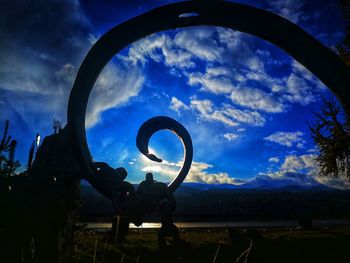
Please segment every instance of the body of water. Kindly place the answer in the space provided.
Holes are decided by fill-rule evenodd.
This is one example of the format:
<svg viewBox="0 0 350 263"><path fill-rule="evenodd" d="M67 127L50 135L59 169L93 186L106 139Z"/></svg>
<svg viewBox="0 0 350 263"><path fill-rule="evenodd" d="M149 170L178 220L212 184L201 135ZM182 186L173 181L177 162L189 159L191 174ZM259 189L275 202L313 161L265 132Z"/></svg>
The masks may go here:
<svg viewBox="0 0 350 263"><path fill-rule="evenodd" d="M257 221L223 222L177 222L175 223L178 228L219 228L232 227L241 228L245 227L250 228L261 228L265 227L269 228L274 227L298 227L298 220L292 220L290 221ZM315 227L332 226L350 225L350 220L313 220L313 224ZM91 222L86 224L86 229L109 229L113 226L111 223ZM161 227L161 223L143 223L140 227L136 227L134 224L130 223L130 228L134 229L141 228L152 229L156 229ZM82 225L81 223L77 225Z"/></svg>

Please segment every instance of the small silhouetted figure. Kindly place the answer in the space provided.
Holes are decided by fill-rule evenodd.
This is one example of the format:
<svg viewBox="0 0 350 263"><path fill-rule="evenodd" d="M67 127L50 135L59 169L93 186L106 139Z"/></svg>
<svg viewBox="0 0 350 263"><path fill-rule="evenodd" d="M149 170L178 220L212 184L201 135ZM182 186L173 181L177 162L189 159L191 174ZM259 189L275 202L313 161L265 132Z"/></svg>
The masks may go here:
<svg viewBox="0 0 350 263"><path fill-rule="evenodd" d="M151 173L147 173L146 176L145 180L140 183L139 187L137 192L140 193L142 193L150 189L151 185L155 183L156 182L153 178L153 174Z"/></svg>
<svg viewBox="0 0 350 263"><path fill-rule="evenodd" d="M139 185L139 186L137 190L137 194L144 195L142 194L146 194L146 195L151 193L152 186L157 182L153 178L153 174L151 173L147 173L144 181L142 181Z"/></svg>
<svg viewBox="0 0 350 263"><path fill-rule="evenodd" d="M158 200L157 195L157 189L156 183L158 182L153 179L153 174L151 173L147 173L144 181L141 182L136 192L136 194L139 198L137 199L142 203L143 213L146 214L150 214L154 212L155 210L155 206Z"/></svg>

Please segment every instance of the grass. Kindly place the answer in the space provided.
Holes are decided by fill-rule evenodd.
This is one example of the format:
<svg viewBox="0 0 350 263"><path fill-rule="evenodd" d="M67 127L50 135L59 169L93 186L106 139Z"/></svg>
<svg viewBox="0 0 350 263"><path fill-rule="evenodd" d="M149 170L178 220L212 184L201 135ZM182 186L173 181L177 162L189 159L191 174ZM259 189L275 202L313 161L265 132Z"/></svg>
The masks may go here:
<svg viewBox="0 0 350 263"><path fill-rule="evenodd" d="M234 263L253 262L288 262L298 263L302 262L315 263L329 262L333 263L340 262L350 262L350 254L349 250L350 240L350 226L347 227L321 228L307 231L290 228L278 229L260 229L256 230L238 229L231 231L227 229L181 229L180 235L184 242L178 246L174 246L170 243L164 251L159 251L157 240L157 229L143 229L141 240L139 230L131 230L127 238L122 244L113 245L106 243L107 233L92 231L77 232L75 238L75 247L73 257L73 263L87 262L91 263L94 259L96 239L97 241L95 262L113 263L118 262L150 262L154 263L159 262L216 262L230 262ZM249 249L249 255L240 256Z"/></svg>

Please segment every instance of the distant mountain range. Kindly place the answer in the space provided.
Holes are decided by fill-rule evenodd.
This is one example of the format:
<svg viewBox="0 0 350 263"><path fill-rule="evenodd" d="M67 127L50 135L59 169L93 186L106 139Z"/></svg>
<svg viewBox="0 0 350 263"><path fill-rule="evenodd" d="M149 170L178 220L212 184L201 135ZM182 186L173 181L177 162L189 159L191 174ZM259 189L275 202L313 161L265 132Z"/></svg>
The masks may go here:
<svg viewBox="0 0 350 263"><path fill-rule="evenodd" d="M324 185L307 175L294 173L287 173L275 178L263 175L250 179L239 185L229 184L212 184L187 182L182 184L174 193L177 201L177 208L174 216L181 220L208 221L213 220L217 221L240 220L283 220L281 219L295 220L304 216L311 216L317 218L350 218L350 190L341 190ZM85 182L81 186L81 197L82 201L80 209L80 215L88 220L99 220L102 218L110 218L113 212L111 201L105 198L100 194L91 186ZM151 220L158 220L156 216ZM136 189L138 184L133 184Z"/></svg>
<svg viewBox="0 0 350 263"><path fill-rule="evenodd" d="M197 189L205 190L214 189L248 189L283 190L287 191L308 190L312 189L315 190L336 190L336 188L330 187L320 183L313 178L307 175L299 173L284 173L283 176L277 177L273 177L265 175L260 175L253 178L241 184L217 184L195 183L183 183L183 186L191 187Z"/></svg>
<svg viewBox="0 0 350 263"><path fill-rule="evenodd" d="M183 193L189 191L223 190L237 190L241 189L254 190L272 190L291 191L316 190L322 190L327 191L334 190L338 190L337 188L325 185L319 182L310 176L300 173L287 172L280 176L273 177L265 175L260 175L253 178L247 180L241 184L212 184L193 182L186 182L182 183L176 193ZM84 187L83 194L95 190ZM139 184L133 184L136 189Z"/></svg>

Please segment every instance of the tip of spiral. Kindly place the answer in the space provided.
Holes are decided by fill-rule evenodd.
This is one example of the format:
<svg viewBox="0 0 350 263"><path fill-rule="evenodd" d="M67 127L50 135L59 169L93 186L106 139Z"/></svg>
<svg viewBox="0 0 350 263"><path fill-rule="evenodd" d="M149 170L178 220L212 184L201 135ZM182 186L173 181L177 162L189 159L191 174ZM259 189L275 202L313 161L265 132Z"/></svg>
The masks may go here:
<svg viewBox="0 0 350 263"><path fill-rule="evenodd" d="M152 154L148 153L150 154L145 155L151 160L157 162L162 162L162 159L158 158L156 155Z"/></svg>

